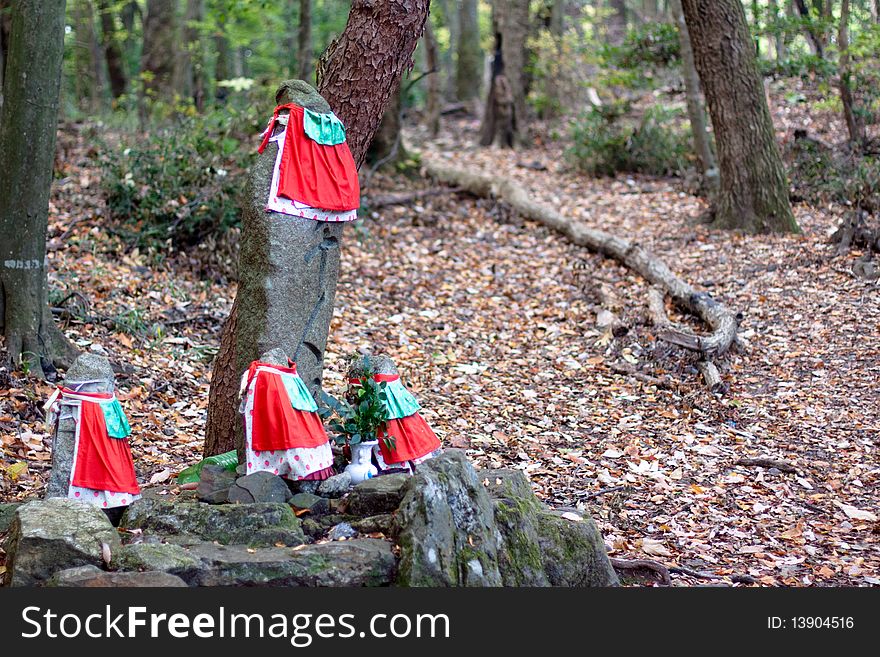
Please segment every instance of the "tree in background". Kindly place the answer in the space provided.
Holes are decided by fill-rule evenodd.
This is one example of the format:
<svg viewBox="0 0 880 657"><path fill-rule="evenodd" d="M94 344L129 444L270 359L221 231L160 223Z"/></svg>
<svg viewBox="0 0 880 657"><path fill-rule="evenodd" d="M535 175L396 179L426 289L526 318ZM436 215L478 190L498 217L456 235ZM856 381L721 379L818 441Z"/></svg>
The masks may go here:
<svg viewBox="0 0 880 657"><path fill-rule="evenodd" d="M0 151L3 155L3 164L0 168L0 274L0 327L5 337L8 356L13 366L24 364L30 372L40 376L49 375L54 367L68 365L76 351L54 324L47 302L47 273L46 240L49 200L53 171L65 29L65 0L17 0L12 7L3 107L0 111Z"/></svg>
<svg viewBox="0 0 880 657"><path fill-rule="evenodd" d="M429 0L401 0L391 3L375 3L368 0L354 0L345 30L326 50L318 66L318 89L346 126L347 141L357 165L361 166L366 156L368 147L403 71L411 66L412 56L428 15ZM226 452L234 448L234 427L239 422L236 403L240 374L236 365L240 359L236 349L237 307L234 303L229 319L224 325L218 354L214 365L210 393L204 452L206 456ZM259 354L245 355L255 359Z"/></svg>
<svg viewBox="0 0 880 657"><path fill-rule="evenodd" d="M102 110L105 79L103 53L100 47L95 30L95 17L91 0L73 0L73 8L75 47L74 46L76 75L75 80L77 98L81 109L90 113L98 113Z"/></svg>
<svg viewBox="0 0 880 657"><path fill-rule="evenodd" d="M144 23L143 46L141 61L141 71L145 96L150 99L171 102L174 96L175 67L178 53L178 38L176 4L174 0L147 0ZM146 111L142 102L142 115Z"/></svg>
<svg viewBox="0 0 880 657"><path fill-rule="evenodd" d="M458 100L467 102L479 97L483 70L483 58L480 40L480 34L478 16L478 0L463 0L459 4L458 13L459 23L456 65L456 95Z"/></svg>
<svg viewBox="0 0 880 657"><path fill-rule="evenodd" d="M314 68L312 53L311 5L311 0L299 0L299 23L297 35L298 57L297 56L298 70L297 77L312 83Z"/></svg>
<svg viewBox="0 0 880 657"><path fill-rule="evenodd" d="M99 0L98 5L102 38L102 44L107 65L111 92L114 99L118 99L125 93L128 83L121 47L118 40L113 8L108 0Z"/></svg>
<svg viewBox="0 0 880 657"><path fill-rule="evenodd" d="M717 165L710 135L707 129L706 118L703 104L699 78L695 65L692 47L680 0L670 0L670 8L678 29L682 71L685 83L688 115L693 137L695 151L700 159L703 175L710 187L714 188L717 182Z"/></svg>
<svg viewBox="0 0 880 657"><path fill-rule="evenodd" d="M787 179L776 141L772 122L743 6L739 0L681 0L695 55L695 63L708 104L715 133L720 169L720 187L713 209L713 225L720 228L741 229L750 232L771 232L800 231L789 204Z"/></svg>
<svg viewBox="0 0 880 657"><path fill-rule="evenodd" d="M503 146L513 147L523 138L527 114L526 95L526 83L527 41L529 29L529 0L494 0L492 18L495 45L490 84L481 130L480 145L488 146L497 141Z"/></svg>

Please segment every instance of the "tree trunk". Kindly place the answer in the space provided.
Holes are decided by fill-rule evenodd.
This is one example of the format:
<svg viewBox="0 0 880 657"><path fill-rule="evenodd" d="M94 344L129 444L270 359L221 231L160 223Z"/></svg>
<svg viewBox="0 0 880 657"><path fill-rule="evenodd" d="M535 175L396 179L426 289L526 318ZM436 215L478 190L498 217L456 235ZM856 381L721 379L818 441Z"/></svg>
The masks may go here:
<svg viewBox="0 0 880 657"><path fill-rule="evenodd" d="M80 109L88 113L96 113L100 111L102 106L104 83L104 72L102 55L95 31L95 18L91 0L74 0L74 45L75 79Z"/></svg>
<svg viewBox="0 0 880 657"><path fill-rule="evenodd" d="M482 53L480 45L480 34L478 18L478 0L463 0L459 4L459 26L456 69L456 95L458 100L465 102L479 98L483 68Z"/></svg>
<svg viewBox="0 0 880 657"><path fill-rule="evenodd" d="M720 170L720 189L713 209L715 226L721 228L742 229L749 232L768 232L799 231L789 203L786 175L776 141L772 122L749 33L744 10L740 0L682 0L682 5L695 56L695 63L708 104L716 137Z"/></svg>
<svg viewBox="0 0 880 657"><path fill-rule="evenodd" d="M779 63L784 60L786 56L786 48L785 33L782 29L780 23L779 8L777 0L768 0L768 14L769 18L768 23L773 29L773 36L775 44L776 59ZM785 2L788 0L782 0Z"/></svg>
<svg viewBox="0 0 880 657"><path fill-rule="evenodd" d="M443 93L446 100L452 102L456 101L456 76L455 55L457 51L459 38L459 24L458 13L460 3L447 0L434 0L433 5L439 8L445 20L445 24L449 31L449 42L448 47L443 53L444 74L443 83Z"/></svg>
<svg viewBox="0 0 880 657"><path fill-rule="evenodd" d="M205 107L206 82L205 77L205 54L203 48L201 24L205 17L205 0L186 0L186 7L182 32L183 49L176 61L174 90L179 94L181 98L191 100L196 109L201 112Z"/></svg>
<svg viewBox="0 0 880 657"><path fill-rule="evenodd" d="M177 25L175 0L147 0L147 11L144 23L143 48L141 62L142 73L147 74L144 80L144 96L152 100L159 100L170 103L174 97L175 67L178 51Z"/></svg>
<svg viewBox="0 0 880 657"><path fill-rule="evenodd" d="M761 27L760 14L761 12L759 0L752 0L751 7L752 18L753 22L752 31L754 35L755 52L756 56L760 58L760 34L759 34Z"/></svg>
<svg viewBox="0 0 880 657"><path fill-rule="evenodd" d="M102 41L109 77L111 92L114 99L118 99L125 93L127 86L127 79L120 46L118 42L114 16L109 0L100 0L98 4L101 25Z"/></svg>
<svg viewBox="0 0 880 657"><path fill-rule="evenodd" d="M870 9L872 18L875 23L880 23L880 0L870 0Z"/></svg>
<svg viewBox="0 0 880 657"><path fill-rule="evenodd" d="M312 50L311 7L311 0L300 0L300 5L298 35L298 70L297 77L311 83L314 70Z"/></svg>
<svg viewBox="0 0 880 657"><path fill-rule="evenodd" d="M405 161L408 157L403 141L401 131L401 113L402 107L401 86L399 83L386 108L379 126L375 133L368 149L366 161L373 166L393 166L399 162Z"/></svg>
<svg viewBox="0 0 880 657"><path fill-rule="evenodd" d="M859 116L854 107L853 91L851 82L852 74L850 67L849 42L848 26L850 15L850 0L842 0L841 12L838 35L838 47L840 52L839 61L839 89L851 147L854 152L861 152L865 143L865 128Z"/></svg>
<svg viewBox="0 0 880 657"><path fill-rule="evenodd" d="M363 163L368 147L381 120L386 106L403 71L411 66L411 59L428 14L429 0L398 0L394 2L378 3L368 0L353 0L346 28L324 53L318 66L318 89L346 126L347 140L357 166ZM236 349L237 317L237 304L233 304L231 315L222 329L220 350L214 365L206 429L205 456L233 450L235 443L234 428L241 421L237 411L238 386L241 373L240 364L257 358L260 354L239 354Z"/></svg>
<svg viewBox="0 0 880 657"><path fill-rule="evenodd" d="M710 184L713 179L717 182L717 165L709 133L707 129L705 112L700 87L700 82L695 65L692 47L680 0L670 0L670 9L676 23L678 31L682 63L682 70L685 83L688 114L693 136L695 150L700 159L704 176Z"/></svg>
<svg viewBox="0 0 880 657"><path fill-rule="evenodd" d="M4 0L0 0L0 109L2 109L3 101L4 72L5 70L7 36L6 31L5 12L6 6Z"/></svg>
<svg viewBox="0 0 880 657"><path fill-rule="evenodd" d="M428 84L426 104L426 123L431 137L436 138L440 130L440 104L441 100L440 81L440 59L437 43L430 18L426 21L425 28L424 41L428 74Z"/></svg>
<svg viewBox="0 0 880 657"><path fill-rule="evenodd" d="M622 44L626 36L628 21L627 8L625 0L609 0L608 5L610 12L607 21L607 39L610 45L618 46Z"/></svg>
<svg viewBox="0 0 880 657"><path fill-rule="evenodd" d="M795 6L804 22L804 32L812 52L820 58L824 58L824 40L820 31L816 27L813 21L809 8L806 4L805 0L794 0Z"/></svg>
<svg viewBox="0 0 880 657"><path fill-rule="evenodd" d="M497 0L493 5L493 29L495 33L495 53L493 61L491 79L481 131L480 143L485 146L497 140L504 146L513 147L524 139L526 110L525 87L526 42L529 28L529 2L525 0Z"/></svg>
<svg viewBox="0 0 880 657"><path fill-rule="evenodd" d="M0 115L0 151L3 155L3 165L0 169L0 274L0 330L4 332L9 360L13 366L25 361L30 372L40 376L50 374L54 366L67 366L76 351L54 324L47 303L47 272L46 239L49 200L52 182L65 30L65 0L19 0L13 4L6 70L5 99Z"/></svg>

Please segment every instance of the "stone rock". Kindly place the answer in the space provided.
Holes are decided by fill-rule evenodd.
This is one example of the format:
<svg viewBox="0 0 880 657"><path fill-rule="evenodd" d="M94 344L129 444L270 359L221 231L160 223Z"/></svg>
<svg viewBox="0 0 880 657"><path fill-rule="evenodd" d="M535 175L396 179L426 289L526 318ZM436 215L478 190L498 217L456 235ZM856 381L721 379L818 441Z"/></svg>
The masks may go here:
<svg viewBox="0 0 880 657"><path fill-rule="evenodd" d="M220 504L228 502L230 488L236 483L236 473L227 470L221 466L210 464L205 464L201 471L199 484L197 490L198 499L203 502L214 504Z"/></svg>
<svg viewBox="0 0 880 657"><path fill-rule="evenodd" d="M186 502L177 503L161 500L141 499L134 502L128 509L122 519L122 526L128 529L138 528L163 535L191 535L203 540L216 541L222 544L245 544L253 546L265 546L279 543L292 546L304 543L305 539L299 521L286 503L268 503L212 505L202 503Z"/></svg>
<svg viewBox="0 0 880 657"><path fill-rule="evenodd" d="M178 577L165 572L150 571L140 572L106 572L92 565L87 565L56 572L45 585L55 587L187 587L186 583Z"/></svg>
<svg viewBox="0 0 880 657"><path fill-rule="evenodd" d="M618 586L618 579L607 555L603 538L593 519L588 516L579 521L563 518L558 513L544 510L537 515L537 526L540 550L543 557L545 571L551 586L585 587Z"/></svg>
<svg viewBox="0 0 880 657"><path fill-rule="evenodd" d="M165 543L140 543L124 546L113 558L110 565L115 569L125 571L158 571L172 573L179 576L185 574L191 576L200 567L200 561L189 553L187 549L177 545Z"/></svg>
<svg viewBox="0 0 880 657"><path fill-rule="evenodd" d="M56 430L53 437L52 456L52 465L46 490L46 498L66 497L68 493L73 460L76 429L74 419L67 408L62 405ZM92 353L82 353L73 363L66 373L64 385L84 392L112 392L115 386L115 377L108 358Z"/></svg>
<svg viewBox="0 0 880 657"><path fill-rule="evenodd" d="M313 494L305 493L298 493L289 500L289 504L299 510L307 510L311 515L316 516L325 514L329 512L329 501L325 498Z"/></svg>
<svg viewBox="0 0 880 657"><path fill-rule="evenodd" d="M240 546L219 546L206 543L190 548L190 552L202 561L202 565L196 575L188 580L188 584L202 586L338 586L342 587L385 586L392 584L396 570L396 560L389 542L376 539L353 539L306 546L295 551L282 548L263 548L250 552Z"/></svg>
<svg viewBox="0 0 880 657"><path fill-rule="evenodd" d="M318 480L286 480L287 485L292 494L303 493L316 494L322 482Z"/></svg>
<svg viewBox="0 0 880 657"><path fill-rule="evenodd" d="M485 487L478 481L476 473L461 450L448 450L441 455L422 464L406 486L406 493L395 519L401 552L399 584L406 586L501 586L502 578L498 564L498 554L503 538L495 523L493 504Z"/></svg>
<svg viewBox="0 0 880 657"><path fill-rule="evenodd" d="M398 508L404 496L404 490L410 477L405 474L392 474L372 478L360 483L354 487L347 497L347 505L348 513L359 516L367 516L392 512Z"/></svg>
<svg viewBox="0 0 880 657"><path fill-rule="evenodd" d="M605 551L604 541L594 522L588 516L571 518L550 510L538 500L522 472L511 470L485 470L476 472L460 450L448 450L441 455L421 465L406 487L406 494L394 519L394 528L400 548L400 584L410 586L612 586L619 583Z"/></svg>
<svg viewBox="0 0 880 657"><path fill-rule="evenodd" d="M0 504L0 534L3 534L10 530L14 519L16 510L22 504L18 503L6 503L4 504Z"/></svg>
<svg viewBox="0 0 880 657"><path fill-rule="evenodd" d="M235 470L235 474L239 476L245 476L247 473L247 464L243 463L237 466Z"/></svg>
<svg viewBox="0 0 880 657"><path fill-rule="evenodd" d="M86 503L62 498L54 498L46 500L29 502L17 508L6 547L11 586L31 586L41 584L57 571L83 565L99 565L103 563L103 553L102 544L106 544L112 554L121 549L119 535L101 510Z"/></svg>
<svg viewBox="0 0 880 657"><path fill-rule="evenodd" d="M285 503L291 498L291 492L282 478L269 472L260 471L237 479L229 491L228 498L229 502L246 504L259 503Z"/></svg>
<svg viewBox="0 0 880 657"><path fill-rule="evenodd" d="M323 497L330 498L337 498L341 497L348 492L352 485L351 476L346 472L341 472L343 473L332 476L321 482L317 488L317 493Z"/></svg>
<svg viewBox="0 0 880 657"><path fill-rule="evenodd" d="M379 515L366 517L351 522L352 527L360 533L366 534L380 532L389 535L392 533L394 518L393 514L381 514Z"/></svg>
<svg viewBox="0 0 880 657"><path fill-rule="evenodd" d="M493 499L496 523L504 538L499 553L499 566L505 586L561 586L574 587L597 586L616 586L619 582L607 556L603 539L598 528L589 516L574 513L580 520L562 517L560 512L550 510L536 498L528 481L520 470L479 470L477 475Z"/></svg>
<svg viewBox="0 0 880 657"><path fill-rule="evenodd" d="M348 523L343 522L332 527L326 537L331 540L336 540L352 538L357 536L358 532Z"/></svg>

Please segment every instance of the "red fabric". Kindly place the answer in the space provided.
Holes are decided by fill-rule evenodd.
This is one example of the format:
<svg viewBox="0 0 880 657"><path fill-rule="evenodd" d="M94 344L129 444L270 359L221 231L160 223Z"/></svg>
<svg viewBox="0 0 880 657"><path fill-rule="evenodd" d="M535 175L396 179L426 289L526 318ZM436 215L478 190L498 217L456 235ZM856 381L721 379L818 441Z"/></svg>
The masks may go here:
<svg viewBox="0 0 880 657"><path fill-rule="evenodd" d="M79 439L74 467L73 486L122 493L139 494L140 490L137 482L129 445L127 440L109 438L102 409L98 403L82 401L80 406L79 429ZM77 395L93 397L97 399L109 399L112 395L99 393L93 394L77 392Z"/></svg>
<svg viewBox="0 0 880 657"><path fill-rule="evenodd" d="M286 131L284 150L281 156L279 173L278 196L301 202L318 209L337 211L356 210L360 205L360 192L356 166L347 142L334 145L325 145L317 143L306 135L303 127L304 109L294 103L277 106L273 115L276 120L280 110L289 109L290 113ZM258 151L262 153L268 143L275 121L273 120Z"/></svg>
<svg viewBox="0 0 880 657"><path fill-rule="evenodd" d="M374 374L372 377L374 381L379 382L389 382L397 380L400 378L398 374ZM362 379L349 379L349 384L354 385L362 385Z"/></svg>
<svg viewBox="0 0 880 657"><path fill-rule="evenodd" d="M271 451L295 448L312 448L325 444L328 439L322 423L317 413L294 409L280 375L264 371L255 376L255 368L261 363L252 363L249 377L253 386L253 404L251 437L252 449L259 451ZM295 368L285 368L270 364L273 368L295 372Z"/></svg>
<svg viewBox="0 0 880 657"><path fill-rule="evenodd" d="M379 445L384 461L389 464L413 460L424 456L440 448L440 441L426 422L419 413L400 419L389 419L386 423L386 432L395 439L395 447L390 450L382 438L379 439Z"/></svg>
<svg viewBox="0 0 880 657"><path fill-rule="evenodd" d="M298 480L299 481L309 481L324 480L336 474L333 466L328 466L327 468L313 472Z"/></svg>

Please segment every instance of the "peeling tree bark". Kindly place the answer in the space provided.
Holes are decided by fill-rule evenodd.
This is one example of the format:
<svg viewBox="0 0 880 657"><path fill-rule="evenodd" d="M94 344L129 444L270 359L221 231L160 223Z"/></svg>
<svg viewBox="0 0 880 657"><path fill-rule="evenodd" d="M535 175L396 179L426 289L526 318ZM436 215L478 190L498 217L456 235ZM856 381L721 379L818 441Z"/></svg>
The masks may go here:
<svg viewBox="0 0 880 657"><path fill-rule="evenodd" d="M638 245L609 233L589 228L584 223L565 217L549 207L531 200L523 189L509 179L446 167L433 161L423 159L423 165L427 174L443 183L454 185L476 196L502 200L523 216L561 233L573 243L617 260L668 294L676 305L704 321L711 329L711 334L700 336L686 332L667 323L662 326L657 337L707 357L724 354L735 340L738 324L736 316L722 304L712 299L708 293L699 292L672 272L664 262Z"/></svg>
<svg viewBox="0 0 880 657"><path fill-rule="evenodd" d="M359 167L365 159L368 147L381 120L386 106L403 71L412 67L412 55L423 30L428 13L429 0L354 0L345 31L329 47L322 57L318 67L318 89L346 126L347 140L356 163ZM237 304L233 304L230 316L222 329L220 349L214 364L210 393L204 452L206 456L233 450L235 443L234 428L239 421L236 401L240 376L235 341L237 326Z"/></svg>
<svg viewBox="0 0 880 657"><path fill-rule="evenodd" d="M53 322L47 303L47 275L46 240L49 201L53 171L62 64L65 21L65 0L20 0L13 4L5 86L5 100L0 111L0 151L3 163L0 167L0 314L0 330L4 332L9 360L13 366L26 361L32 373L43 377L52 366L68 367L76 351Z"/></svg>

